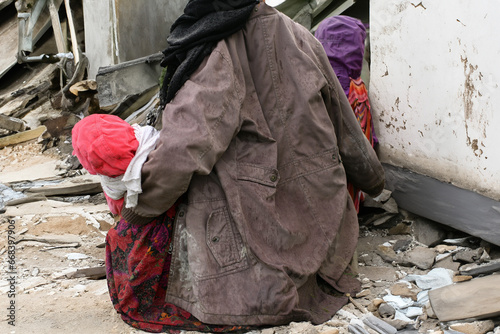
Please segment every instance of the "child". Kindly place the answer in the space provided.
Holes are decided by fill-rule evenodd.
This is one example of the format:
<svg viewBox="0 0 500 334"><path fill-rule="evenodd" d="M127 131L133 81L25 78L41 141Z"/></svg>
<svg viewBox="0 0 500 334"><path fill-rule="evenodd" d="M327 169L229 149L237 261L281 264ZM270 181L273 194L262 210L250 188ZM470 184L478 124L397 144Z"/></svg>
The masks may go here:
<svg viewBox="0 0 500 334"><path fill-rule="evenodd" d="M117 116L105 114L93 114L77 122L72 131L73 154L76 155L83 167L92 175L100 175L103 189L110 211L114 214L119 214L124 202L124 196L126 196L126 208L134 207L137 203L137 198L141 191L141 169L149 154L154 148L159 132L150 126L131 125Z"/></svg>

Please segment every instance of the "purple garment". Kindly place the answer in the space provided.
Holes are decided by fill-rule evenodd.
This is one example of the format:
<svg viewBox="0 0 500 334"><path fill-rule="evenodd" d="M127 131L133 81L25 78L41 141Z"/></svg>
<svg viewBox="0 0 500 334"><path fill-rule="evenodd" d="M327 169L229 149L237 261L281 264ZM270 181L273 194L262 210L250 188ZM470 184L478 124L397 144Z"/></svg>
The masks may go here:
<svg viewBox="0 0 500 334"><path fill-rule="evenodd" d="M352 17L339 15L333 17L327 18L321 22L315 33L315 37L320 41L328 56L330 62L347 96L349 92L350 78L356 79L360 77L362 66L365 46L364 43L366 36L366 28L360 20Z"/></svg>

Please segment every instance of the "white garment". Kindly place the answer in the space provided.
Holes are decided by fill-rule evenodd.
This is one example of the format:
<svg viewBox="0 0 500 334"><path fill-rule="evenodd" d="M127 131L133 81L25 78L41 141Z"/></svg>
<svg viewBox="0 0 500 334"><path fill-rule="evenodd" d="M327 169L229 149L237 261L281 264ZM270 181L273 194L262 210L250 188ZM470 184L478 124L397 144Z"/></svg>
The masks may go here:
<svg viewBox="0 0 500 334"><path fill-rule="evenodd" d="M156 146L156 142L160 132L151 126L140 126L135 124L131 126L134 128L136 138L139 143L136 153L123 175L114 178L102 175L100 175L101 179L101 184L105 193L111 198L115 200L122 198L126 193L126 208L131 208L137 206L138 196L142 192L141 183L141 169L149 154Z"/></svg>

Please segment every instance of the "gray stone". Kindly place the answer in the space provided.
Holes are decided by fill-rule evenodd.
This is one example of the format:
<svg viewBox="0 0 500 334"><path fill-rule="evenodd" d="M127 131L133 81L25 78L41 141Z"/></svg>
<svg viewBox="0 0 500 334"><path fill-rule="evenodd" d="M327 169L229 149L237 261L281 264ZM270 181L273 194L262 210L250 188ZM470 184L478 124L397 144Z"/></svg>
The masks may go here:
<svg viewBox="0 0 500 334"><path fill-rule="evenodd" d="M460 323L449 325L450 329L458 331L462 333L469 334L484 334L494 329L494 324L492 320L487 320L485 321L476 321L468 323Z"/></svg>
<svg viewBox="0 0 500 334"><path fill-rule="evenodd" d="M454 254L453 257L454 260L457 261L464 263L473 263L479 260L480 260L481 257L484 251L483 248L478 248L476 249L465 249Z"/></svg>
<svg viewBox="0 0 500 334"><path fill-rule="evenodd" d="M402 252L407 251L410 246L412 242L412 240L406 240L402 239L404 240L397 240L395 244L393 246L393 250L396 252Z"/></svg>
<svg viewBox="0 0 500 334"><path fill-rule="evenodd" d="M460 266L460 263L456 262L454 262L452 256L450 255L441 260L436 262L433 267L436 268L442 268L449 269L457 273Z"/></svg>
<svg viewBox="0 0 500 334"><path fill-rule="evenodd" d="M460 267L459 270L461 275L477 276L483 274L490 274L495 272L500 271L500 260L497 260L493 261L478 265L479 264L468 264Z"/></svg>
<svg viewBox="0 0 500 334"><path fill-rule="evenodd" d="M413 227L413 232L416 240L425 245L431 247L436 245L443 241L446 237L446 233L440 224L431 220L421 217L415 217L412 225Z"/></svg>
<svg viewBox="0 0 500 334"><path fill-rule="evenodd" d="M389 229L388 234L391 235L405 235L412 234L412 229L410 224L404 221L397 224L397 225Z"/></svg>
<svg viewBox="0 0 500 334"><path fill-rule="evenodd" d="M393 282L397 280L396 274L396 270L392 267L372 266L360 266L359 271L363 276L368 278L375 282L380 280L384 281Z"/></svg>
<svg viewBox="0 0 500 334"><path fill-rule="evenodd" d="M431 269L434 263L434 258L436 254L434 250L429 248L423 247L417 247L412 250L406 254L405 260L409 263L423 270Z"/></svg>
<svg viewBox="0 0 500 334"><path fill-rule="evenodd" d="M379 305L378 311L379 315L383 318L393 318L396 312L394 308L387 303L383 303Z"/></svg>

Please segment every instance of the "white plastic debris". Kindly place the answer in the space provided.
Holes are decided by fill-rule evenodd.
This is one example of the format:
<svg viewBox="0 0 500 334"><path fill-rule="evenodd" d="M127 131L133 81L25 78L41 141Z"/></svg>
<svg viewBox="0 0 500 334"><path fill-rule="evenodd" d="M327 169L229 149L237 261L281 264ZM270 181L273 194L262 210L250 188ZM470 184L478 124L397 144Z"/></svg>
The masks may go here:
<svg viewBox="0 0 500 334"><path fill-rule="evenodd" d="M410 307L404 312L406 317L410 318L414 318L418 316L423 315L423 309L420 307Z"/></svg>
<svg viewBox="0 0 500 334"><path fill-rule="evenodd" d="M398 310L407 308L413 305L413 299L394 295L393 295L389 293L389 294L383 297L383 300L386 302L395 309Z"/></svg>
<svg viewBox="0 0 500 334"><path fill-rule="evenodd" d="M428 274L424 275L408 275L403 279L411 282L414 281L416 285L420 288L424 290L434 289L453 284L453 271L448 269L442 268L436 268L431 270Z"/></svg>

